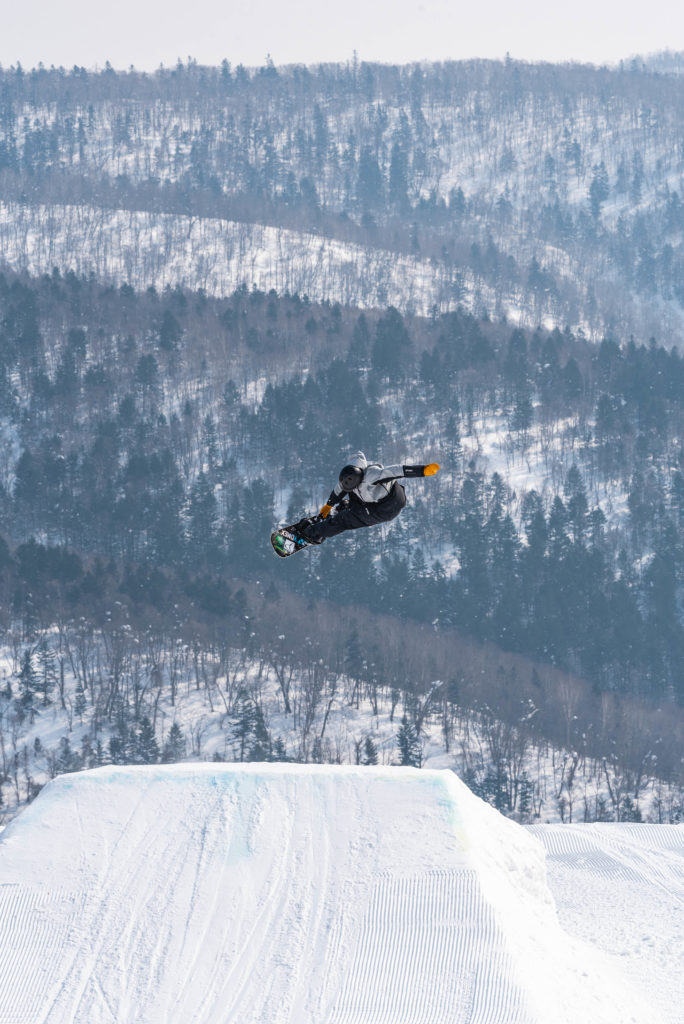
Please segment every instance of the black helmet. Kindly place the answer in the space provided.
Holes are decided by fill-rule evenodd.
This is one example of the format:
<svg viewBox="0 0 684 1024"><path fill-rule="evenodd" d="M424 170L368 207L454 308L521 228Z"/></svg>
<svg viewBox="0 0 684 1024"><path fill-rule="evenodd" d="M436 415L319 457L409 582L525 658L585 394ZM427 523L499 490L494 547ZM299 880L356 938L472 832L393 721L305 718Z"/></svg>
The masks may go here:
<svg viewBox="0 0 684 1024"><path fill-rule="evenodd" d="M363 470L357 465L348 464L343 467L339 475L339 482L344 491L350 492L360 485L364 476Z"/></svg>

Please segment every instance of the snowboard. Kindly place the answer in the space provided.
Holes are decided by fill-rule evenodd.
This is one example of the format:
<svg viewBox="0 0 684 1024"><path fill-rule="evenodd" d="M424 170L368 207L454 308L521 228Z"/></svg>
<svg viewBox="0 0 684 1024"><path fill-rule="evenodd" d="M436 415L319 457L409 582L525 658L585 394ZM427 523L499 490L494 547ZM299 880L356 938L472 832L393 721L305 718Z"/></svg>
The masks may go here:
<svg viewBox="0 0 684 1024"><path fill-rule="evenodd" d="M288 557L298 551L310 546L310 542L299 536L295 529L305 522L310 523L318 522L321 516L313 516L307 520L303 520L291 526L281 527L276 530L270 535L270 539L273 549L277 555L284 558Z"/></svg>
<svg viewBox="0 0 684 1024"><path fill-rule="evenodd" d="M288 528L281 528L270 534L270 540L275 553L281 557L287 557L309 545L303 538L296 537Z"/></svg>

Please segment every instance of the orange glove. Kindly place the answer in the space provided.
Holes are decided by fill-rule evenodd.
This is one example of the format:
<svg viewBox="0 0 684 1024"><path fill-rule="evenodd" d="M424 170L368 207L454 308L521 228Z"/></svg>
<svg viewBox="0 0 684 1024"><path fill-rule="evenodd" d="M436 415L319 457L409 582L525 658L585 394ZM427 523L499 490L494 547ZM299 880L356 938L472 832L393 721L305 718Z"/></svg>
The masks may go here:
<svg viewBox="0 0 684 1024"><path fill-rule="evenodd" d="M424 470L424 476L430 476L434 475L439 471L440 467L438 463L433 463L426 466Z"/></svg>
<svg viewBox="0 0 684 1024"><path fill-rule="evenodd" d="M326 518L332 509L332 505L326 504L320 509L320 515L324 518Z"/></svg>

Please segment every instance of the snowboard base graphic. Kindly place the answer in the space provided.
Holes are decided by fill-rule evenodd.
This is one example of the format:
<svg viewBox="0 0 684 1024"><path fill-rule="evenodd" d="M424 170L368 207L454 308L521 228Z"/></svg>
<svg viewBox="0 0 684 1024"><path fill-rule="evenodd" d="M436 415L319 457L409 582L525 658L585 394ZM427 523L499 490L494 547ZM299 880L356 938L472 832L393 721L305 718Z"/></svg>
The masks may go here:
<svg viewBox="0 0 684 1024"><path fill-rule="evenodd" d="M270 534L270 539L273 549L278 556L285 558L293 554L297 551L309 546L306 540L295 535L290 528L281 528Z"/></svg>

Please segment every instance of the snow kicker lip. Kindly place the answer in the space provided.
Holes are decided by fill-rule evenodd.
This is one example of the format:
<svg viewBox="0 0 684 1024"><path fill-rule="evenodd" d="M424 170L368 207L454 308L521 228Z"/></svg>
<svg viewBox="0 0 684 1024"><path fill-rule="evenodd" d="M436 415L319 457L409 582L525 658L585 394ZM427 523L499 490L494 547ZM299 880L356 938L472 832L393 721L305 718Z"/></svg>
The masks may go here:
<svg viewBox="0 0 684 1024"><path fill-rule="evenodd" d="M229 1022L296 1024L483 1024L484 1020L520 1024L569 1024L588 1019L594 1024L654 1024L661 1019L598 948L578 944L560 927L546 882L544 848L538 840L475 797L451 771L381 766L206 763L105 767L53 779L0 838L0 929L1 1021L48 1021L52 1024L172 1024Z"/></svg>

